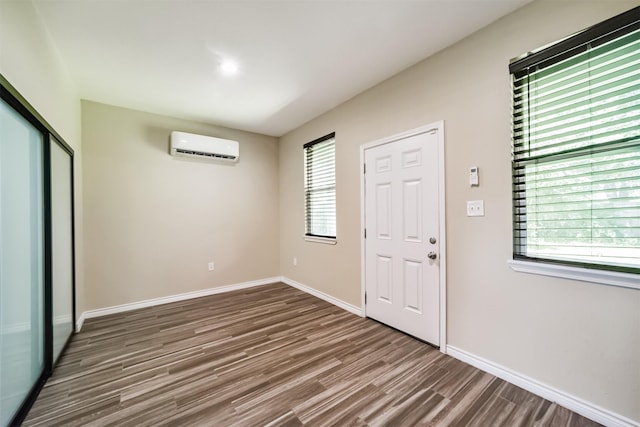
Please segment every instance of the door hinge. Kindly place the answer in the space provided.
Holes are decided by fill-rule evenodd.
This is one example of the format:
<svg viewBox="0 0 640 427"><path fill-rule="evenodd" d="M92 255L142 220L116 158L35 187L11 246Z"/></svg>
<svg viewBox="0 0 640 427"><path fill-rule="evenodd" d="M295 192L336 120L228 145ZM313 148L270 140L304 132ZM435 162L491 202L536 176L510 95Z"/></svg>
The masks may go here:
<svg viewBox="0 0 640 427"><path fill-rule="evenodd" d="M364 300L366 306L367 300L367 294L365 291Z"/></svg>
<svg viewBox="0 0 640 427"><path fill-rule="evenodd" d="M363 164L363 173L366 174L366 164L367 163Z"/></svg>
<svg viewBox="0 0 640 427"><path fill-rule="evenodd" d="M364 237L366 240L367 235L366 228L364 230Z"/></svg>

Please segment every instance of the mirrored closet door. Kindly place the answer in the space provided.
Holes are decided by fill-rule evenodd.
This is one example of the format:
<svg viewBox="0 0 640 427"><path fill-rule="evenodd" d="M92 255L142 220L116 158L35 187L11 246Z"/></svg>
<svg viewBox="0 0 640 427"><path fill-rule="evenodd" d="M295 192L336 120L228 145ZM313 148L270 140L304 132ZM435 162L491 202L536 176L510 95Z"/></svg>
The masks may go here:
<svg viewBox="0 0 640 427"><path fill-rule="evenodd" d="M0 103L0 425L7 425L15 416L37 381L44 374L45 362L44 342L45 338L44 307L44 249L43 134L2 99Z"/></svg>
<svg viewBox="0 0 640 427"><path fill-rule="evenodd" d="M73 333L75 320L74 300L73 161L73 151L50 126L17 92L0 74L0 427L21 423L64 350Z"/></svg>

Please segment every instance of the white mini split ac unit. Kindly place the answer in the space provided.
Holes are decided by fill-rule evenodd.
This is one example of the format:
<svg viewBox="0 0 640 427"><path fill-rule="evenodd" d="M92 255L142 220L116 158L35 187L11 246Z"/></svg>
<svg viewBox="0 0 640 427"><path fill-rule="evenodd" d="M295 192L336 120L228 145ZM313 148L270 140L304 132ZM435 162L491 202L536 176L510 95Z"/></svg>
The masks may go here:
<svg viewBox="0 0 640 427"><path fill-rule="evenodd" d="M171 134L171 146L170 151L171 155L184 156L230 161L236 162L239 158L239 143L236 141L182 132L174 131Z"/></svg>

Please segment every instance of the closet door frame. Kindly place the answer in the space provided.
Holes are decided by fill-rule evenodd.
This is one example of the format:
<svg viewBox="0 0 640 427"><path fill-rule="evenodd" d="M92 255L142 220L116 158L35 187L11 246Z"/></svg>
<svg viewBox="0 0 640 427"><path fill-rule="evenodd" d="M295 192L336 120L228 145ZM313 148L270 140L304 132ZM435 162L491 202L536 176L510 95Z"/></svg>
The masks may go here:
<svg viewBox="0 0 640 427"><path fill-rule="evenodd" d="M74 182L74 151L53 128L0 73L0 98L31 124L42 134L43 175L43 227L44 233L43 246L43 296L44 358L43 369L27 396L9 425L20 425L28 413L45 383L52 373L55 364L53 358L53 339L52 254L52 225L51 162L51 145L53 141L68 154L70 158L71 224L71 261L72 331L65 343L62 354L75 332L76 318L76 301L75 284L76 280L75 245L75 213Z"/></svg>

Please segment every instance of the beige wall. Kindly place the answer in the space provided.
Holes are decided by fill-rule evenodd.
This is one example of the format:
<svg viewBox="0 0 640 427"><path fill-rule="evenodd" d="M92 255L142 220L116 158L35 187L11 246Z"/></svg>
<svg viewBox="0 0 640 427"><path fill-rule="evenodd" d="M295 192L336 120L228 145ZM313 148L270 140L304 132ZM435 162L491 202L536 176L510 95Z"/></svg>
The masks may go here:
<svg viewBox="0 0 640 427"><path fill-rule="evenodd" d="M82 105L82 124L84 155L86 295L87 309L95 309L278 276L278 146L275 138L84 101ZM236 165L173 157L169 155L169 136L175 130L237 140L240 145L240 160ZM208 261L215 261L215 270L209 273L207 266Z"/></svg>
<svg viewBox="0 0 640 427"><path fill-rule="evenodd" d="M78 91L40 19L37 11L30 1L1 0L0 5L0 72L4 77L38 112L74 150L75 198L76 292L76 309L78 316L84 309L83 236L82 186L82 153L81 146L80 101Z"/></svg>
<svg viewBox="0 0 640 427"><path fill-rule="evenodd" d="M280 138L280 273L359 307L361 293L360 256L359 145L439 120L445 120L448 284L447 321L448 344L486 359L632 419L640 421L640 291L513 272L506 263L511 257L510 110L510 79L507 66L511 58L561 38L640 4L636 1L537 1L502 19L461 42L403 72ZM304 242L302 144L335 130L337 153L337 246ZM480 219L465 216L465 200L484 199L486 215ZM480 188L468 187L468 168L474 164L480 167ZM298 265L294 268L292 258L297 257Z"/></svg>

